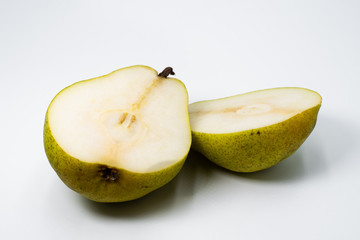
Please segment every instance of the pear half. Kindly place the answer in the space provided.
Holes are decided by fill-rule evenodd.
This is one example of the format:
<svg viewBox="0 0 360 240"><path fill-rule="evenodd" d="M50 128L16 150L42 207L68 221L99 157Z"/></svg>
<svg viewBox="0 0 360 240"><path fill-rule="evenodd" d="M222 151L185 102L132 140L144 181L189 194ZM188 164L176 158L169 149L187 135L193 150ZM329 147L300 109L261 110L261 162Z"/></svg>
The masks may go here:
<svg viewBox="0 0 360 240"><path fill-rule="evenodd" d="M221 99L198 102L189 105L189 111L193 140L193 148L218 165L236 172L253 172L268 168L288 157L296 151L310 134L315 126L322 99L318 93L307 89L299 88L276 88L257 91Z"/></svg>
<svg viewBox="0 0 360 240"><path fill-rule="evenodd" d="M164 185L174 178L180 170L190 149L191 141L191 133L188 112L188 95L184 84L178 80L167 76L173 73L171 68L166 68L160 75L152 68L144 66L133 66L121 69L104 76L76 83L62 90L52 101L47 111L44 129L44 141L45 149L49 162L63 182L72 189L90 199L99 202L120 202L132 200L143 196Z"/></svg>

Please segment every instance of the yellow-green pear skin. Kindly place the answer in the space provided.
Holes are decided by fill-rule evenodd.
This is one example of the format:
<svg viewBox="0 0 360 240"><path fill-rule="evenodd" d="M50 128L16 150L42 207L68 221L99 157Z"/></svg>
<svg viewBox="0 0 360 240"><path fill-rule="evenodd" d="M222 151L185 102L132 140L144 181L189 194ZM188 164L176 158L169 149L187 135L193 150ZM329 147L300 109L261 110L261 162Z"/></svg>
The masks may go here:
<svg viewBox="0 0 360 240"><path fill-rule="evenodd" d="M43 133L43 137L45 152L50 164L62 181L71 189L87 198L96 202L123 202L140 198L170 182L180 171L185 161L191 145L191 132L188 111L188 95L185 86L180 80L166 77L174 74L170 66L159 74L153 69L146 66L138 65L117 70L109 74L100 77L78 82L65 88L57 94L50 104L46 114Z"/></svg>
<svg viewBox="0 0 360 240"><path fill-rule="evenodd" d="M294 153L302 144L314 129L321 104L321 99L318 104L287 119L271 125L261 127L237 132L225 133L217 133L199 132L192 130L192 148L202 154L208 159L218 165L232 171L239 172L253 172L262 170L273 166Z"/></svg>
<svg viewBox="0 0 360 240"><path fill-rule="evenodd" d="M63 182L71 189L91 200L98 202L121 202L133 200L142 197L166 184L176 176L184 164L186 157L180 161L175 165L163 170L151 173L141 174L100 164L96 164L83 162L70 156L62 150L53 137L49 128L47 119L46 117L44 131L44 138L45 152L52 167ZM169 179L166 181L163 179Z"/></svg>

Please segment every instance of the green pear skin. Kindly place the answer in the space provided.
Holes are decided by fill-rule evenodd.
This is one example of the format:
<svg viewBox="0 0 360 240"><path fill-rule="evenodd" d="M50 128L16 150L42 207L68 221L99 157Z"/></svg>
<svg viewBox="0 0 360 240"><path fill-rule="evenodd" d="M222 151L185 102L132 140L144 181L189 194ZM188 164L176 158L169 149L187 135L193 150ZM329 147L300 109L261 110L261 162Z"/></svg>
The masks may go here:
<svg viewBox="0 0 360 240"><path fill-rule="evenodd" d="M100 158L96 161L92 162L77 158L67 153L60 145L56 139L49 119L50 114L50 110L56 98L64 91L83 83L88 83L95 79L111 77L118 72L123 70L128 71L128 74L135 74L135 79L143 79L140 77L149 72L154 79L160 77L161 79L155 81L166 81L167 75L172 74L167 67L159 76L156 71L150 67L139 65L129 67L117 70L109 74L96 78L78 82L65 88L57 94L50 104L46 114L43 133L44 148L49 162L52 167L61 180L71 189L89 199L96 202L124 202L140 198L170 182L178 173L181 169L185 161L191 145L191 136L190 123L188 117L188 97L186 89L183 83L180 80L174 79L168 81L176 80L180 85L184 94L184 108L180 108L179 111L183 111L184 119L184 125L188 126L188 137L184 138L184 143L187 149L179 159L170 166L147 171L140 171L138 172L109 164L101 162L104 160ZM146 97L140 97L137 101L141 101ZM139 119L145 115L139 114ZM144 94L149 93L148 88ZM148 69L145 73L144 74L144 69ZM156 87L162 84L155 84ZM94 131L89 128L89 132ZM149 78L149 74L145 77ZM141 76L138 75L139 71ZM130 70L135 72L129 72ZM139 107L137 103L136 107Z"/></svg>
<svg viewBox="0 0 360 240"><path fill-rule="evenodd" d="M314 129L317 119L318 112L320 108L320 104L282 122L264 127L235 133L219 134L215 134L203 133L192 131L192 148L201 153L211 161L220 166L235 172L254 172L268 168L278 163L293 154L302 144Z"/></svg>
<svg viewBox="0 0 360 240"><path fill-rule="evenodd" d="M121 202L133 200L141 197L159 188L167 183L175 177L183 166L186 156L182 160L168 168L156 172L139 174L122 169L114 168L101 164L87 163L74 158L65 153L56 142L52 135L46 117L44 129L44 141L45 151L51 165L59 177L68 187L91 200L98 202ZM164 179L169 179L165 183Z"/></svg>

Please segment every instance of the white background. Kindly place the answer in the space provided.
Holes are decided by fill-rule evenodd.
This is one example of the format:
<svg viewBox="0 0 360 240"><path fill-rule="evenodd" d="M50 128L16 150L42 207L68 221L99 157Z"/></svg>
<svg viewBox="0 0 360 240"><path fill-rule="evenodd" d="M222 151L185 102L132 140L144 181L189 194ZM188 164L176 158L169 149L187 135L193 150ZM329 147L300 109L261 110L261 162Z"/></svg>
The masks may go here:
<svg viewBox="0 0 360 240"><path fill-rule="evenodd" d="M1 148L0 183L0 239L323 239L360 239L360 164L359 125L360 35L360 2L347 0L265 1L254 0L190 1L98 1L0 0L0 144ZM42 134L45 112L52 98L63 88L75 82L105 74L119 68L137 64L148 65L160 71L167 66L173 66L177 77L186 84L191 102L229 96L255 90L275 87L294 86L310 88L320 93L324 99L316 127L308 139L294 155L271 169L251 174L238 174L223 170L197 154L191 154L181 173L169 184L139 200L117 204L105 204L93 203L67 188L59 179L48 162L43 149Z"/></svg>

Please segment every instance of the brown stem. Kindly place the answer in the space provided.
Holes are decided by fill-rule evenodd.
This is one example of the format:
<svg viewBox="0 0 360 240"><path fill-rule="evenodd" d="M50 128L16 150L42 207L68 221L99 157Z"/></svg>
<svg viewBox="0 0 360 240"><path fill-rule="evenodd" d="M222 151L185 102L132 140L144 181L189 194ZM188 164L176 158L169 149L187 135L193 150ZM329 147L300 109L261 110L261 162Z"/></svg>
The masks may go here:
<svg viewBox="0 0 360 240"><path fill-rule="evenodd" d="M174 73L172 68L170 67L166 67L162 72L158 74L158 76L166 78L170 75L175 75L175 73Z"/></svg>

